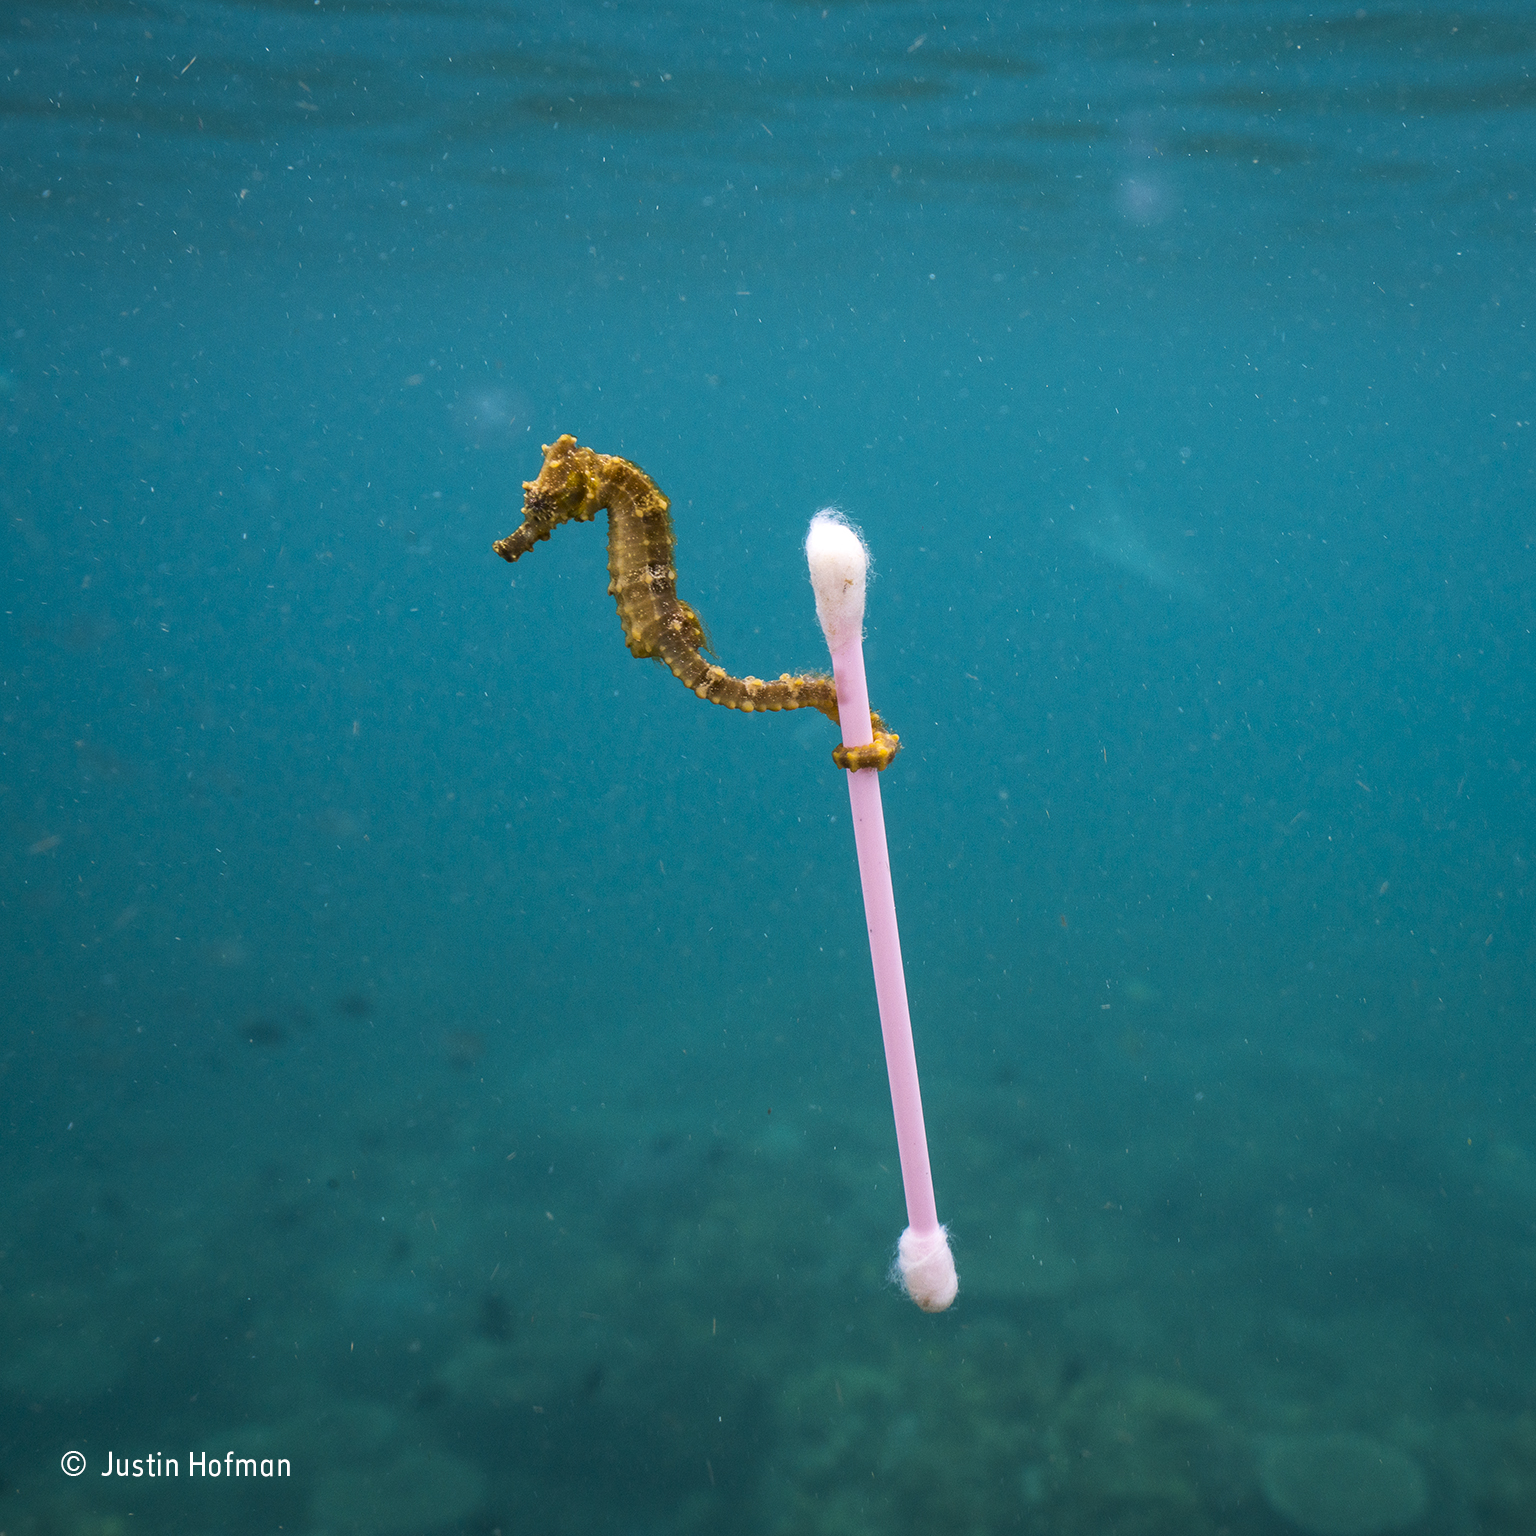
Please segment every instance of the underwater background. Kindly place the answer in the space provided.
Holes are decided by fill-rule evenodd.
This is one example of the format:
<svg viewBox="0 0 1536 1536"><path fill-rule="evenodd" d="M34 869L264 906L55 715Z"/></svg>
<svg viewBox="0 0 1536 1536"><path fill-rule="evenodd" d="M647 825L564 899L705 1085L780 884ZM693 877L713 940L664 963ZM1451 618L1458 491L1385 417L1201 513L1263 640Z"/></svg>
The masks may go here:
<svg viewBox="0 0 1536 1536"><path fill-rule="evenodd" d="M0 837L0 1529L32 1536L170 1533L990 1533L1271 1536L1536 1530L1536 878L1534 874L1536 23L1528 6L1075 0L1073 5L14 0L0 12L0 499L4 513ZM621 643L599 527L566 527L513 568L491 555L558 433L639 462L674 501L680 587L737 675L826 666L800 546L814 510L840 505L874 548L866 646L872 696L905 745L882 781L939 1208L952 1230L962 1293L946 1315L922 1315L886 1277L904 1213L836 731L819 714L744 716L705 706ZM290 1463L288 1477L193 1475L226 1455Z"/></svg>

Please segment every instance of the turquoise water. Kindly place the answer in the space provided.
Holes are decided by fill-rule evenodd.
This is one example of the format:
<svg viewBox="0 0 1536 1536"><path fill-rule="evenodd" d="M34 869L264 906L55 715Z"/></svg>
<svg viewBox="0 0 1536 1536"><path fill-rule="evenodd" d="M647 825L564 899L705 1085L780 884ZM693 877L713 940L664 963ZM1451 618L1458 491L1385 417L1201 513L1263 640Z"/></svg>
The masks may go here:
<svg viewBox="0 0 1536 1536"><path fill-rule="evenodd" d="M1532 353L1536 31L1527 8L1256 4L539 6L39 0L0 15L0 499L5 514L0 796L5 1023L0 1041L0 1530L33 1533L956 1533L1528 1532L1536 1522L1536 1173ZM875 550L866 643L872 695L905 744L882 780L940 1213L951 1224L963 1289L943 1317L923 1316L886 1279L904 1217L847 811L826 720L714 710L622 646L599 527L567 526L512 568L490 554L557 433L640 462L674 501L680 585L738 675L825 666L800 544L817 506L845 508ZM159 1456L177 1476L101 1477L109 1464Z"/></svg>

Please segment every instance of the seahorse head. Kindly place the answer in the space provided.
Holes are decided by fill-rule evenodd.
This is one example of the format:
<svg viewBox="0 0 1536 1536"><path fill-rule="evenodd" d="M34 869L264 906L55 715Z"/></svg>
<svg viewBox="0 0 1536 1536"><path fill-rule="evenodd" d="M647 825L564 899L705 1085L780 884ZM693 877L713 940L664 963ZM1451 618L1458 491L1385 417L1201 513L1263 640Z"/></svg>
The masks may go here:
<svg viewBox="0 0 1536 1536"><path fill-rule="evenodd" d="M545 462L536 481L524 482L524 514L526 521L552 527L567 520L590 521L594 519L600 506L596 457L590 449L579 448L573 435L564 434L553 444L544 446Z"/></svg>

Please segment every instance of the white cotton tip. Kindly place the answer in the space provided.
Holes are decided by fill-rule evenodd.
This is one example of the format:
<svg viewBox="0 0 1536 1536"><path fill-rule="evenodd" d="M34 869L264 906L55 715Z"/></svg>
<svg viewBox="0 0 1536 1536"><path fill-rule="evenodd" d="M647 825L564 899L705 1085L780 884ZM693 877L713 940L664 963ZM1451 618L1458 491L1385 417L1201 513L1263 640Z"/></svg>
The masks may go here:
<svg viewBox="0 0 1536 1536"><path fill-rule="evenodd" d="M958 1277L947 1234L947 1228L941 1226L929 1233L917 1234L910 1227L904 1230L899 1240L894 1273L912 1300L925 1312L936 1313L948 1309L958 1292Z"/></svg>
<svg viewBox="0 0 1536 1536"><path fill-rule="evenodd" d="M818 617L830 650L835 653L851 641L862 638L866 586L870 557L861 535L833 509L823 509L812 518L805 546Z"/></svg>

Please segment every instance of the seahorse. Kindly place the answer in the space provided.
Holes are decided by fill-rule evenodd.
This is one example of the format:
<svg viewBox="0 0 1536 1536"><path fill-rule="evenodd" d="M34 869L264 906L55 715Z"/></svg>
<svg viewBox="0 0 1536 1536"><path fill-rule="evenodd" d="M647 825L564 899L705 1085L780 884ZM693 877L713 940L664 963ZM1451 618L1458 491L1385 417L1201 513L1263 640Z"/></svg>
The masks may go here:
<svg viewBox="0 0 1536 1536"><path fill-rule="evenodd" d="M713 651L697 612L676 594L675 540L668 499L642 469L622 457L597 454L567 433L543 448L545 462L536 480L524 483L523 522L511 535L492 544L494 552L513 563L565 521L589 522L604 508L609 512L609 592L615 599L626 643L633 656L660 661L699 698L748 713L814 708L839 724L834 679L823 674L781 675L778 679L736 678L704 657ZM833 748L833 761L842 769L886 768L900 749L900 739L871 711L872 744Z"/></svg>

